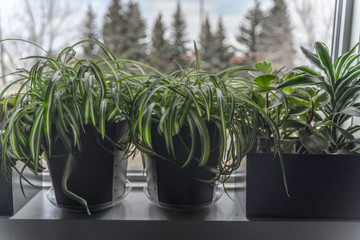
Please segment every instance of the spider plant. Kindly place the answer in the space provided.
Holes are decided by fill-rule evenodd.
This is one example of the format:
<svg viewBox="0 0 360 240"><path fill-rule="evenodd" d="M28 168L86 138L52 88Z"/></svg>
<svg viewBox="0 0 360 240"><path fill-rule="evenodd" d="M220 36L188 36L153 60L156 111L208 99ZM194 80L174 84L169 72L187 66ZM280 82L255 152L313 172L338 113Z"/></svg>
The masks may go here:
<svg viewBox="0 0 360 240"><path fill-rule="evenodd" d="M251 148L256 138L258 124L262 108L245 96L235 96L228 85L232 80L231 74L238 70L228 69L217 74L201 71L196 45L195 46L196 59L195 69L187 68L166 76L162 75L151 76L135 97L133 103L133 110L134 124L132 128L133 142L142 153L152 155L172 161L179 161L174 154L176 146L173 142L173 137L180 134L183 127L189 128L191 143L187 148L187 157L182 166L187 167L191 161L197 161L199 166L206 166L211 150L208 126L212 124L216 126L216 130L220 133L217 140L219 149L218 164L210 169L217 176L211 182L219 180L224 183L231 173L239 167L243 158ZM152 125L157 126L157 132L164 137L167 155L165 156L152 146ZM200 136L201 154L198 158L194 156L197 135ZM167 156L171 156L170 160Z"/></svg>
<svg viewBox="0 0 360 240"><path fill-rule="evenodd" d="M14 98L9 97L7 98L3 98L0 102L0 135L4 134L3 133L3 127L5 119L5 115L4 112L8 112L13 110L10 110L13 108L14 104ZM1 164L0 167L0 174L4 173L5 178L9 178L11 175L11 171L8 166L7 169L3 169ZM1 160L2 150L2 144L0 144L0 158Z"/></svg>
<svg viewBox="0 0 360 240"><path fill-rule="evenodd" d="M5 123L2 129L4 133L1 139L3 151L1 165L4 170L8 164L15 168L15 159L24 162L25 166L19 170L21 174L27 166L36 175L44 169L38 158L43 154L48 158L52 156L54 139L59 139L68 151L67 160L62 182L62 189L67 196L81 203L89 211L86 200L68 190L67 181L72 171L72 167L78 153L82 152L82 144L80 140L80 134L85 125L90 125L100 133L102 140L107 139L116 149L128 150L129 140L126 136L116 142L107 136L105 128L107 122L114 122L122 120L129 120L130 106L138 83L134 75L138 74L144 74L140 66L134 62L116 59L112 53L102 44L96 41L86 40L65 48L54 58L39 56L30 56L24 59L34 59L38 61L29 69L18 69L10 75L17 78L0 92L0 98L5 94L7 90L16 84L21 84L18 92L12 95L15 101L12 115L4 108ZM78 45L90 42L98 45L105 54L96 60L77 58L75 49ZM54 131L57 136L53 139Z"/></svg>

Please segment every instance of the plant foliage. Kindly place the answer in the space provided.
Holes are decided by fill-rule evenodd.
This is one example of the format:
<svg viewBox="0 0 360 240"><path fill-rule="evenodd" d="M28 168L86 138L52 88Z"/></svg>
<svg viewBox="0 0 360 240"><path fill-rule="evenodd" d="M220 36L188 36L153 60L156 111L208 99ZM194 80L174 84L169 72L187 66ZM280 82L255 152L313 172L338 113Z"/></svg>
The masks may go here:
<svg viewBox="0 0 360 240"><path fill-rule="evenodd" d="M152 125L156 124L158 133L164 137L167 153L174 156L171 160L175 160L174 152L175 147L172 141L173 136L178 134L184 126L189 127L192 144L188 149L188 157L183 167L191 161L198 161L199 166L205 166L207 162L210 152L209 132L207 126L211 123L215 124L220 134L218 141L220 151L217 168L211 170L217 174L213 181L220 180L225 181L231 173L239 167L242 159L251 149L256 137L261 108L244 95L235 95L231 88L230 83L234 80L231 76L233 69L229 69L217 74L201 71L198 55L195 64L195 69L187 68L166 76L162 75L151 76L143 87L134 98L133 107L134 124L132 130L134 142L137 148L144 153L156 155L164 159L153 147L151 136ZM199 134L202 149L200 159L194 158L195 134ZM197 56L197 49L195 44L195 51Z"/></svg>
<svg viewBox="0 0 360 240"><path fill-rule="evenodd" d="M82 149L80 135L84 125L92 125L101 135L102 139L106 139L116 148L129 151L129 139L124 137L116 141L106 135L105 123L123 120L130 120L130 107L136 91L140 84L134 76L144 74L140 64L127 60L119 60L101 43L89 40L84 40L64 49L54 59L40 56L30 56L25 59L36 59L37 61L30 70L20 69L11 74L18 79L7 86L0 94L0 98L6 93L9 88L16 84L20 84L20 89L17 93L12 95L15 101L14 107L11 113L6 109L4 109L5 122L2 128L4 132L1 138L3 151L1 157L3 170L8 163L15 168L15 159L25 163L22 173L26 166L36 175L44 169L39 160L43 152L47 158L52 156L53 141L59 139L68 151L68 159L63 178L63 192L87 207L86 200L70 192L66 187L67 177L71 175L72 167L71 162L75 161L76 153L80 153ZM106 56L96 61L88 59L77 59L75 49L79 44L95 43L102 49ZM56 137L54 137L54 130L56 130Z"/></svg>
<svg viewBox="0 0 360 240"><path fill-rule="evenodd" d="M299 135L302 145L311 153L338 153L347 154L360 149L360 147L354 147L359 143L359 139L354 136L360 130L359 126L353 124L354 117L360 117L360 105L359 101L360 93L360 64L358 61L360 54L355 52L360 43L358 43L348 52L337 58L335 62L332 62L328 49L323 43L317 42L315 44L316 53L311 53L308 49L302 48L303 52L308 59L316 68L300 67L296 69L309 78L315 79L317 84L312 88L304 88L304 93L307 97L310 116L309 124L299 131Z"/></svg>
<svg viewBox="0 0 360 240"><path fill-rule="evenodd" d="M360 117L359 100L360 64L356 62L360 55L355 53L358 43L348 52L341 56L333 64L327 47L322 43L318 42L314 44L317 52L313 53L306 49L302 48L303 52L316 69L303 66L296 68L292 71L282 76L280 71L274 71L272 63L263 61L255 65L256 71L251 73L254 90L251 94L254 101L264 108L267 114L276 124L280 131L283 150L290 153L335 154L348 154L358 150L357 145L360 141L354 135L360 128L353 124L353 117ZM261 131L264 140L258 141L258 151L271 151L267 143L273 136L273 132L265 124Z"/></svg>

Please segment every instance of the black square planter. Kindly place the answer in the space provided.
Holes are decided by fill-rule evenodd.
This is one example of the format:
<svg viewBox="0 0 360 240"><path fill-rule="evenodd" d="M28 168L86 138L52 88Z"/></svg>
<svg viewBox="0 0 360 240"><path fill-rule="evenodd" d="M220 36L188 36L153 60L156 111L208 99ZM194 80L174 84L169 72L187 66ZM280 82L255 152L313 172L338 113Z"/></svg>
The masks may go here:
<svg viewBox="0 0 360 240"><path fill-rule="evenodd" d="M6 179L4 175L1 172L0 177L0 187L1 191L0 202L0 215L3 215L8 216L12 215L14 211L13 203L13 199L12 180L10 179Z"/></svg>
<svg viewBox="0 0 360 240"><path fill-rule="evenodd" d="M285 154L283 156L287 179L288 189L290 197L287 196L283 181L283 177L279 157L273 158L274 154L258 154L252 153L247 155L247 176L246 199L246 214L248 218L310 218L333 219L360 219L360 155L307 155Z"/></svg>

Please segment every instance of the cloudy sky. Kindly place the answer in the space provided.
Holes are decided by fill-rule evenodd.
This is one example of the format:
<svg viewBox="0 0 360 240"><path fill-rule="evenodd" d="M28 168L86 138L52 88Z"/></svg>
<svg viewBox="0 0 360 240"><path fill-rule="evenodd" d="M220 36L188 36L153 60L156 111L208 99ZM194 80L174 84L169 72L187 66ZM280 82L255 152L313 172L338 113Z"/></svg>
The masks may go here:
<svg viewBox="0 0 360 240"><path fill-rule="evenodd" d="M219 16L223 18L228 40L228 42L238 48L242 47L235 41L235 36L238 32L238 27L247 11L254 5L254 0L204 0L205 12L210 16L210 22L214 30ZM65 26L68 31L73 35L59 38L57 45L65 45L60 42L65 40L70 41L68 44L75 42L79 37L79 27L85 16L88 4L91 4L96 13L97 23L100 29L102 23L103 17L106 12L111 0L57 0L58 7L69 5L73 12ZM23 32L24 28L23 23L27 20L22 18L25 14L22 12L24 0L0 0L0 12L3 37L13 37L18 33ZM170 27L175 9L177 0L132 0L139 3L143 18L145 20L148 33L149 36L156 17L161 11L166 27ZM200 26L199 7L200 0L181 0L181 3L187 26L187 37L190 42L199 39ZM293 29L293 33L295 37L295 41L300 44L303 40L304 31L301 28L301 24L294 11L294 2L302 3L304 1L310 1L314 3L314 7L318 8L318 4L325 3L327 5L333 5L336 0L294 0L292 1L288 0L289 9L289 13L292 19ZM260 0L263 11L269 9L272 4L272 0ZM27 0L32 4L34 4L34 8L38 7L39 0ZM320 33L322 26L320 21L316 20ZM126 4L130 0L120 0L122 4ZM326 13L326 7L322 14ZM333 14L329 10L328 14Z"/></svg>
<svg viewBox="0 0 360 240"><path fill-rule="evenodd" d="M236 31L242 17L253 4L253 0L204 0L204 10L210 17L211 24L215 26L215 25L219 16L222 16L225 24L227 32L232 32ZM158 14L162 13L165 24L169 28L171 24L173 15L176 7L177 1L175 0L137 0L140 6L143 17L145 19L148 31L150 34L151 29ZM199 4L200 0L181 0L181 4L184 15L186 19L187 27L187 32L189 40L199 39L198 38L200 30ZM100 21L106 10L111 0L103 1L105 0L87 0L83 1L77 0L78 3L81 9L86 9L86 5L90 3L98 12L97 14ZM120 1L125 4L128 0L124 0ZM266 4L271 1L265 0Z"/></svg>

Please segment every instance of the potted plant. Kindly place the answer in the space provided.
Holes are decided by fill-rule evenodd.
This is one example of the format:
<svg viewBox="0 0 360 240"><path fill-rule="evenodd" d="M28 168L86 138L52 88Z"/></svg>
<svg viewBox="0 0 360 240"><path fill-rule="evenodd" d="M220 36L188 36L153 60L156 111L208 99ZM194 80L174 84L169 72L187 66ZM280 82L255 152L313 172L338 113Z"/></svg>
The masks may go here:
<svg viewBox="0 0 360 240"><path fill-rule="evenodd" d="M239 167L242 159L251 148L256 137L259 112L263 110L245 96L235 97L228 85L231 80L230 74L239 70L230 69L214 74L200 70L200 64L195 44L196 62L195 69L186 68L169 75L151 76L135 97L133 103L133 114L132 137L137 149L143 153L147 176L147 185L145 191L149 198L159 206L178 209L190 209L208 206L219 197L216 184L225 182L233 171Z"/></svg>
<svg viewBox="0 0 360 240"><path fill-rule="evenodd" d="M38 184L41 182L41 177L36 177L27 169L23 170L24 164L23 162L19 161L13 166L14 172L10 166L16 160L12 158L8 160L7 169L0 169L0 187L1 191L0 200L0 216L11 216L24 206L29 200L39 192ZM8 117L7 114L11 114L14 106L14 98L10 97L5 97L0 102L0 135L4 133L3 125ZM0 163L2 160L1 156L2 154L2 144L0 144ZM25 178L25 182L21 181Z"/></svg>
<svg viewBox="0 0 360 240"><path fill-rule="evenodd" d="M268 149L261 153L252 153L247 155L247 188L246 211L249 218L279 217L292 218L360 218L358 211L360 204L360 188L357 183L360 179L359 169L360 165L360 158L357 153L359 140L356 135L360 127L354 123L354 117L360 116L358 99L360 86L360 64L356 62L359 56L355 51L359 43L348 52L332 62L327 47L318 41L315 45L316 52L312 53L304 48L302 50L305 55L317 69L312 69L308 67L297 67L290 74L294 77L283 80L277 80L264 89L263 94L268 94L273 91L282 92L284 101L273 108L267 108L268 116L278 120L282 141L288 146L283 148L288 154L283 154L283 163L286 174L287 192L283 184L283 176L278 160L271 161L272 155Z"/></svg>
<svg viewBox="0 0 360 240"><path fill-rule="evenodd" d="M13 95L15 102L13 113L6 121L3 127L4 131L2 138L2 168L6 169L10 160L10 167L14 167L14 159L22 161L35 175L44 168L39 160L41 156L47 160L53 187L48 196L50 201L60 207L81 211L97 210L111 206L118 202L126 192L126 174L127 162L126 157L129 153L129 107L134 90L137 86L136 80L129 77L137 66L129 61L116 59L102 43L88 40L79 42L62 50L58 56L54 58L38 56L26 58L38 60L30 70L20 69L11 74L18 78L2 90L1 97L13 84L21 83L19 91ZM97 44L106 55L97 60L76 58L75 47L80 44L91 42Z"/></svg>
<svg viewBox="0 0 360 240"><path fill-rule="evenodd" d="M12 173L10 169L5 170L7 171L1 171L0 176L0 188L2 192L0 199L0 215L12 215L14 210L13 204L12 183L11 181ZM1 103L0 104L0 134L2 134L2 129L3 123L5 118L3 108L8 106L8 100L11 100L9 99L2 99ZM2 153L2 146L0 146L0 153ZM0 159L1 161L1 156Z"/></svg>

